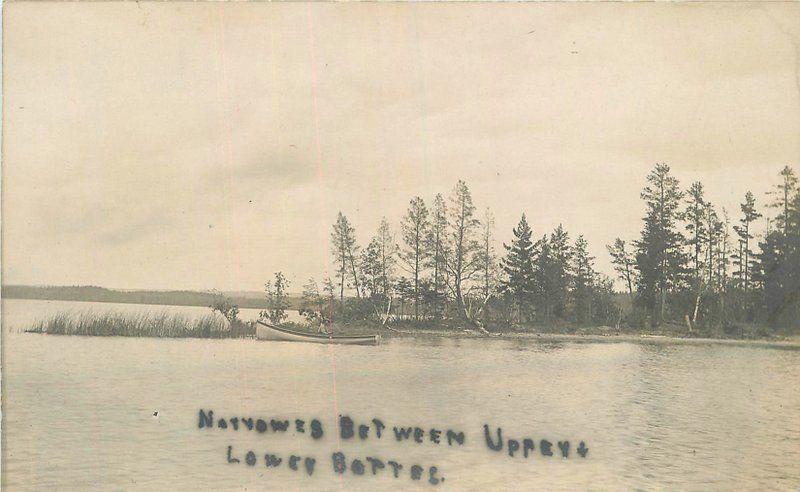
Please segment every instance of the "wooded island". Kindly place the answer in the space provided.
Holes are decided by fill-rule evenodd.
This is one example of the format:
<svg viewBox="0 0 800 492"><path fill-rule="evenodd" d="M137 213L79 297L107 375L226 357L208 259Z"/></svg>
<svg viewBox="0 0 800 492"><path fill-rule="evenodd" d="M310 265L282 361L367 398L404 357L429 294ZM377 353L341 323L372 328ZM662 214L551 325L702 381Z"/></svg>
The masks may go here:
<svg viewBox="0 0 800 492"><path fill-rule="evenodd" d="M648 175L641 193L645 211L638 238L618 238L606 246L617 278L598 272L583 235L572 236L561 224L550 232L534 232L523 211L509 243L496 251L494 219L489 208L479 214L466 183L459 180L447 198L438 193L429 206L420 196L412 198L400 223L399 241L385 217L365 247L358 244L353 223L340 211L330 233L331 276L324 276L320 285L313 277L303 285L302 295L289 294L290 283L282 271L265 284L265 298L224 295L220 293L112 291L93 287L39 287L5 286L3 296L127 302L170 303L208 306L228 321L227 327L211 317L184 330L182 317L133 318L83 315L76 320L63 313L39 324L31 331L70 334L108 334L138 336L192 336L230 337L253 336L256 323L239 320L239 308L264 308L259 317L268 323L329 332L382 329L413 334L421 331L502 333L657 334L686 337L737 338L766 338L796 335L800 324L800 190L795 172L788 166L781 170L762 207L750 191L745 191L738 211L719 209L707 199L701 181L683 189L666 164L657 164ZM306 323L287 322L288 310L298 310ZM92 299L73 299L90 293Z"/></svg>
<svg viewBox="0 0 800 492"><path fill-rule="evenodd" d="M438 193L429 206L420 196L412 198L400 224L400 242L396 239L385 217L365 248L358 245L353 223L340 211L329 238L334 277L323 278L321 286L312 278L304 285L300 310L309 323L361 323L415 327L471 327L483 331L545 331L570 332L597 325L627 332L662 330L694 336L727 337L766 337L776 333L793 333L800 325L800 193L796 174L788 165L778 175L763 212L751 191L745 191L739 211L720 210L705 198L704 185L696 181L685 190L663 162L649 172L641 196L646 208L638 238L619 238L607 246L622 292L615 291L613 279L597 271L583 235L574 238L561 224L549 232L534 233L523 212L509 242L500 253L494 248L494 220L490 209L479 215L466 182L458 181L447 199ZM287 280L281 271L266 286L269 309L262 314L276 324L285 320ZM767 223L765 232L756 236L754 223L762 217Z"/></svg>

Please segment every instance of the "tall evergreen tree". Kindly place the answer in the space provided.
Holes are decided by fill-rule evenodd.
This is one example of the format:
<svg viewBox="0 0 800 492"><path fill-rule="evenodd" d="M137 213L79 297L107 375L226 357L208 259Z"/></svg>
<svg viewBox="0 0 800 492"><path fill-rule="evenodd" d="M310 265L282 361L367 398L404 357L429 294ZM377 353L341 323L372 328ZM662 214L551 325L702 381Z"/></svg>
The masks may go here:
<svg viewBox="0 0 800 492"><path fill-rule="evenodd" d="M443 316L444 302L446 297L447 271L446 264L447 252L447 232L449 227L447 205L441 194L437 194L434 199L433 209L431 215L431 223L426 248L429 254L428 259L428 266L431 270L431 287L427 297L433 304L433 313L436 318Z"/></svg>
<svg viewBox="0 0 800 492"><path fill-rule="evenodd" d="M654 319L660 323L665 320L668 294L677 291L681 285L686 272L686 257L682 249L684 242L683 235L677 230L676 221L679 217L679 207L683 194L680 190L678 180L671 175L669 166L660 162L647 177L647 184L640 195L646 204L646 214L643 219L644 225L640 238L636 243L636 263L638 272L637 283L637 301L652 313Z"/></svg>
<svg viewBox="0 0 800 492"><path fill-rule="evenodd" d="M554 302L553 307L553 314L562 319L566 314L567 305L569 301L570 291L573 279L572 260L574 252L569 242L569 236L560 223L551 234L549 244L551 256L551 262L550 279L553 290L551 294Z"/></svg>
<svg viewBox="0 0 800 492"><path fill-rule="evenodd" d="M385 216L381 221L377 233L371 240L362 258L362 268L368 281L371 298L379 297L384 300L390 299L397 258L398 248Z"/></svg>
<svg viewBox="0 0 800 492"><path fill-rule="evenodd" d="M720 231L718 250L719 248L718 259L716 265L716 280L719 292L724 295L727 289L729 281L729 268L731 256L731 247L730 218L727 210L722 208L723 218L720 222Z"/></svg>
<svg viewBox="0 0 800 492"><path fill-rule="evenodd" d="M372 237L366 248L362 251L359 266L361 278L361 287L365 296L373 300L379 298L382 292L381 259L381 248L378 238Z"/></svg>
<svg viewBox="0 0 800 492"><path fill-rule="evenodd" d="M733 227L739 238L740 249L736 259L736 264L739 268L739 274L738 274L742 289L746 294L750 291L752 279L752 273L756 259L754 252L751 247L754 236L752 230L752 225L755 220L762 216L755 208L755 198L751 192L747 191L744 202L740 206L742 216L740 219L740 225Z"/></svg>
<svg viewBox="0 0 800 492"><path fill-rule="evenodd" d="M800 327L800 192L797 188L793 171L787 167L781 173L781 182L773 193L779 198L771 205L780 211L776 220L778 227L767 234L760 246L758 269L754 272L763 286L763 292L765 319L772 326L780 325Z"/></svg>
<svg viewBox="0 0 800 492"><path fill-rule="evenodd" d="M687 244L690 246L692 258L692 276L695 281L699 281L702 277L704 268L703 247L706 244L708 231L706 225L707 204L704 195L704 189L702 183L698 182L694 182L688 191L687 196L687 207L683 215L688 233Z"/></svg>
<svg viewBox="0 0 800 492"><path fill-rule="evenodd" d="M715 281L716 264L720 261L721 242L724 224L719 218L716 211L710 202L706 202L703 217L706 233L704 249L705 249L705 283L713 290L719 287Z"/></svg>
<svg viewBox="0 0 800 492"><path fill-rule="evenodd" d="M686 209L681 216L686 223L687 239L687 245L690 249L691 263L691 273L690 278L695 300L691 318L693 323L697 322L700 310L700 305L704 288L704 278L706 271L704 249L707 245L709 232L706 217L708 204L705 199L703 184L698 181L691 184L686 196Z"/></svg>
<svg viewBox="0 0 800 492"><path fill-rule="evenodd" d="M416 196L411 202L401 224L402 235L405 247L400 255L412 276L413 288L414 320L419 321L420 284L425 263L428 253L426 242L430 234L430 223L428 210L423 199Z"/></svg>
<svg viewBox="0 0 800 492"><path fill-rule="evenodd" d="M535 288L537 303L537 313L540 321L547 323L553 321L556 302L556 295L558 288L559 270L552 254L551 247L547 235L543 235L541 239L536 242L534 246L536 252L534 258L534 270Z"/></svg>
<svg viewBox="0 0 800 492"><path fill-rule="evenodd" d="M381 286L383 296L387 298L391 296L391 290L395 275L399 248L386 218L383 217L379 226L376 237L380 247Z"/></svg>
<svg viewBox="0 0 800 492"><path fill-rule="evenodd" d="M349 276L358 297L361 296L357 269L358 253L359 249L355 237L355 231L346 217L339 211L331 236L331 242L333 246L332 252L337 266L336 275L340 282L340 300L343 301L345 288L348 276Z"/></svg>
<svg viewBox="0 0 800 492"><path fill-rule="evenodd" d="M518 322L524 322L528 320L529 306L533 300L535 289L535 281L533 265L534 257L534 246L531 240L532 231L527 222L524 212L518 224L513 230L514 238L510 245L504 245L506 255L502 262L502 270L506 274L501 286L505 294L511 298L514 304Z"/></svg>
<svg viewBox="0 0 800 492"><path fill-rule="evenodd" d="M788 236L791 223L791 208L792 202L798 190L798 179L793 170L787 164L780 173L781 181L769 194L775 197L775 200L768 206L779 209L779 213L776 218L777 226L780 229L784 236Z"/></svg>
<svg viewBox="0 0 800 492"><path fill-rule="evenodd" d="M581 234L577 239L574 246L573 265L572 269L574 273L573 289L572 293L573 301L573 312L575 321L580 325L585 325L589 323L593 320L593 305L594 298L596 273L594 269L594 258L588 253L588 243Z"/></svg>

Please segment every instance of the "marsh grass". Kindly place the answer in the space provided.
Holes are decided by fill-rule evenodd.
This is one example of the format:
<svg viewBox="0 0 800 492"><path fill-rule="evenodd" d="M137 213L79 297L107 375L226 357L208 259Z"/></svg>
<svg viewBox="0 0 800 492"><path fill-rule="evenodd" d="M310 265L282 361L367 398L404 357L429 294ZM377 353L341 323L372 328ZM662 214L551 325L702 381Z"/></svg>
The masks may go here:
<svg viewBox="0 0 800 492"><path fill-rule="evenodd" d="M230 338L244 336L243 330L231 330L230 324L220 316L209 315L198 318L191 318L178 314L170 314L165 312L136 314L111 312L107 313L83 312L79 313L61 312L36 322L27 332L32 333L67 335L92 336L160 337L165 338Z"/></svg>

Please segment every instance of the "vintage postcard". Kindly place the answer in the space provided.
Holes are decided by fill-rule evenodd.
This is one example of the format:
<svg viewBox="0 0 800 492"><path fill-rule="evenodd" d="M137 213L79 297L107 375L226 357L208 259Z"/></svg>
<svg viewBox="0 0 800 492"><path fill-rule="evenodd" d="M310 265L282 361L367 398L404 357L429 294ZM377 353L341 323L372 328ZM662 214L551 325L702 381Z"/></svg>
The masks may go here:
<svg viewBox="0 0 800 492"><path fill-rule="evenodd" d="M799 490L800 480L800 3L344 2L9 2L2 6L2 489L13 490L436 490L473 491L564 490Z"/></svg>

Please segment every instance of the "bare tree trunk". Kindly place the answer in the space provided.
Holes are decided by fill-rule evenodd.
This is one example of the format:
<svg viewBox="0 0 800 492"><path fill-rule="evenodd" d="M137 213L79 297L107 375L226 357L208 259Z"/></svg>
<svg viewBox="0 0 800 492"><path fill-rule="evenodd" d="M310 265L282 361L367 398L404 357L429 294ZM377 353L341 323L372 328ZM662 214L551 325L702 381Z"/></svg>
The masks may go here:
<svg viewBox="0 0 800 492"><path fill-rule="evenodd" d="M701 301L701 294L699 291L696 297L696 299L695 306L692 319L692 322L696 324L700 305Z"/></svg>
<svg viewBox="0 0 800 492"><path fill-rule="evenodd" d="M356 290L357 297L361 299L361 291L360 291L355 261L351 253L350 258L351 268L354 282L354 286Z"/></svg>
<svg viewBox="0 0 800 492"><path fill-rule="evenodd" d="M702 280L698 276L698 285L696 297L695 305L692 318L692 322L696 325L698 316L702 293L704 289Z"/></svg>
<svg viewBox="0 0 800 492"><path fill-rule="evenodd" d="M383 320L382 325L383 326L385 327L387 323L390 316L390 313L393 299L390 296L389 301L387 307L386 313Z"/></svg>
<svg viewBox="0 0 800 492"><path fill-rule="evenodd" d="M629 292L629 294L632 304L635 300L632 285L632 276L630 271L630 267L627 262L627 259L625 264L626 272L626 279Z"/></svg>

